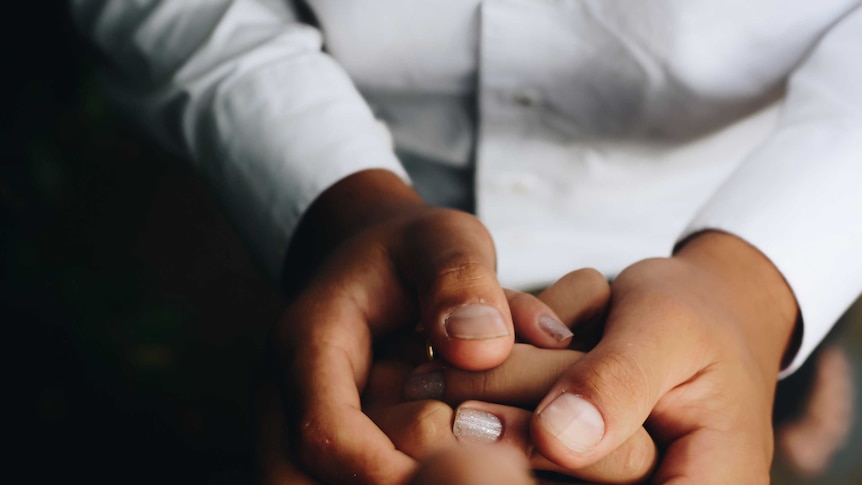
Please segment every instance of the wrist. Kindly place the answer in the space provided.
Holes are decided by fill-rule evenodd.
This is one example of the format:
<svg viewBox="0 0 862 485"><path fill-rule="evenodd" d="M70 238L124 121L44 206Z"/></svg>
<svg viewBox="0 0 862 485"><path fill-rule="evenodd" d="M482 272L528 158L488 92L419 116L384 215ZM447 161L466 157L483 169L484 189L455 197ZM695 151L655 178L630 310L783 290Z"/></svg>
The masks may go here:
<svg viewBox="0 0 862 485"><path fill-rule="evenodd" d="M733 314L747 343L757 352L765 371L771 375L777 373L787 357L796 349L794 339L799 321L799 309L792 291L777 268L764 254L737 236L717 231L707 231L695 235L678 246L673 257L685 261L704 271L716 286L715 297L723 297L728 310Z"/></svg>
<svg viewBox="0 0 862 485"><path fill-rule="evenodd" d="M295 232L285 255L282 271L282 283L285 294L290 298L303 288L304 284L330 252L343 241L371 226L398 217L402 217L409 212L417 212L428 207L413 189L394 173L382 169L361 171L344 178L331 186L320 195L306 212Z"/></svg>
<svg viewBox="0 0 862 485"><path fill-rule="evenodd" d="M372 226L394 219L417 213L429 207L415 191L398 176L390 171L379 169L361 171L344 178L323 192L310 208L307 215L315 236L325 249L332 248L342 241Z"/></svg>

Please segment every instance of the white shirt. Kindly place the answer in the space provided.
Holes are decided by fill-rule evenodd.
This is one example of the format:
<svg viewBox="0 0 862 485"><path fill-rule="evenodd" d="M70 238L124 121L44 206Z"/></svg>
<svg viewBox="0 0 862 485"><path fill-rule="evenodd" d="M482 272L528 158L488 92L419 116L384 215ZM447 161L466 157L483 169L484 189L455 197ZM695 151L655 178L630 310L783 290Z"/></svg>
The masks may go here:
<svg viewBox="0 0 862 485"><path fill-rule="evenodd" d="M862 2L856 0L652 0L307 0L318 27L307 24L289 0L72 0L78 24L105 56L110 90L121 105L154 137L191 159L215 187L235 223L266 266L276 273L299 219L317 195L343 177L368 168L383 168L408 177L394 152L470 171L474 165L477 213L496 239L501 283L519 288L546 285L569 270L591 265L611 276L640 258L669 255L675 242L702 229L718 229L737 235L760 249L779 269L796 295L804 321L803 343L788 373L804 360L862 289Z"/></svg>

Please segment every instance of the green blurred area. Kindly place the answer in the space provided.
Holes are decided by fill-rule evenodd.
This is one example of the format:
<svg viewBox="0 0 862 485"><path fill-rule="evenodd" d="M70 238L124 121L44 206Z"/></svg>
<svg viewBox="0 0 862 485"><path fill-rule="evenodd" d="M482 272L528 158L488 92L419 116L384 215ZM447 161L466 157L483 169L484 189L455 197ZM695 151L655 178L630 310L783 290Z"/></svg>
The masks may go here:
<svg viewBox="0 0 862 485"><path fill-rule="evenodd" d="M253 480L251 383L266 333L279 314L281 299L253 263L205 189L185 165L140 140L109 108L94 74L92 55L74 34L60 2L19 6L25 10L20 22L35 27L23 37L9 38L7 45L19 45L9 62L19 76L11 78L10 112L0 133L0 320L12 335L6 339L13 386L9 395L20 418L13 421L13 432L27 481L37 483L70 479L92 483L247 483ZM808 481L795 476L778 461L774 476L778 484L862 484L862 465L857 458L862 445L862 429L857 418L850 443L840 452L826 476ZM857 310L832 338L848 348L856 371L856 389L862 387L862 311ZM785 399L802 399L806 378L803 372L785 387Z"/></svg>

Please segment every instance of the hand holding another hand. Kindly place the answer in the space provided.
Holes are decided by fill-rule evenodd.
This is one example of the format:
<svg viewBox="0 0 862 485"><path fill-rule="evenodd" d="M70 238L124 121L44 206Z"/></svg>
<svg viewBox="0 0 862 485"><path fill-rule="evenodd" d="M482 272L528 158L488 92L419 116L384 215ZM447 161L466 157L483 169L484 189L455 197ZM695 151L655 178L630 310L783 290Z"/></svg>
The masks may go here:
<svg viewBox="0 0 862 485"><path fill-rule="evenodd" d="M689 240L673 258L646 260L629 267L614 281L604 333L598 346L569 366L548 392L547 383L508 397L515 404L544 397L529 421L529 441L519 433L515 443L531 443L560 470L587 470L617 455L646 426L665 451L654 479L657 483L759 483L767 480L772 455L771 408L777 371L791 339L798 312L795 300L777 270L757 250L731 235L707 232ZM370 381L374 341L413 322L421 322L438 355L459 369L470 371L488 370L504 362L514 343L513 312L525 326L517 331L553 347L565 347L540 322L541 304L518 317L519 308L531 308L529 299L513 305L495 280L493 243L481 223L469 214L428 207L403 184L392 195L392 175L372 173L351 177L324 194L313 212L330 228L325 259L308 286L287 310L274 335L286 384L292 439L304 468L326 482L402 483L417 469L414 457L395 447L398 429L389 429L391 440L363 410L361 395ZM568 323L583 305L561 280L540 297ZM493 394L487 373L475 398L507 402L506 396ZM446 393L458 388L447 380Z"/></svg>
<svg viewBox="0 0 862 485"><path fill-rule="evenodd" d="M706 231L687 241L672 258L644 260L629 267L612 283L608 315L599 344L562 372L532 417L530 438L538 451L564 469L584 469L619 453L644 424L664 453L650 483L667 484L768 484L773 451L771 415L778 370L793 348L799 316L795 298L775 266L758 251L733 235ZM459 392L471 382L481 382L493 400L494 369L477 381L456 370L446 370L446 394ZM569 307L564 278L540 296L562 317Z"/></svg>
<svg viewBox="0 0 862 485"><path fill-rule="evenodd" d="M360 396L367 384L372 363L372 349L376 339L420 321L439 355L464 369L490 369L506 359L515 340L507 299L496 278L494 246L488 233L473 215L428 206L396 176L386 171L367 171L348 177L325 192L309 212L325 257L308 285L289 306L275 330L274 339L285 384L291 440L303 466L321 480L330 482L401 483L414 471L415 461L395 447L382 431L363 413Z"/></svg>
<svg viewBox="0 0 862 485"><path fill-rule="evenodd" d="M657 452L654 444L643 428L618 450L597 463L579 470L572 470L556 465L533 451L529 436L530 410L507 405L468 400L472 397L519 405L531 410L554 383L560 373L584 355L574 350L546 350L523 344L516 344L510 357L500 366L485 372L466 371L450 366L443 367L441 361L422 365L411 375L419 359L375 362L362 395L362 409L386 435L398 450L421 462L448 448L480 443L493 443L493 449L513 448L528 458L531 469L551 471L603 483L634 483L649 475L656 462ZM578 318L586 319L602 314L607 300L607 282L595 271L583 270L568 275L555 287L559 291L566 290L569 303L565 320L568 324ZM557 318L553 311L535 297L507 290L508 301L515 318L515 329L518 334L529 333L555 347L564 347L569 341L561 342L540 330L541 320L549 316ZM277 436L264 447L266 483L292 483L301 479L313 483L289 462L287 451L273 452L273 448L284 448ZM276 407L264 412L266 427L263 432L277 435L283 420L278 414L281 410ZM408 358L422 355L415 351L420 349L421 337L409 331L398 347L414 349L406 354ZM416 384L430 374L436 374L438 385L429 387ZM421 400L404 403L406 384L407 396ZM424 398L446 398L455 409L444 402ZM523 475L528 476L529 470L524 468Z"/></svg>
<svg viewBox="0 0 862 485"><path fill-rule="evenodd" d="M708 231L689 240L672 258L644 260L629 267L612 283L608 317L600 343L568 369L540 403L531 423L531 437L538 450L559 465L571 468L585 467L609 455L644 425L663 450L661 462L653 479L653 483L740 484L768 483L773 451L771 415L777 376L785 354L792 349L792 338L799 314L794 297L778 271L759 251L732 235Z"/></svg>

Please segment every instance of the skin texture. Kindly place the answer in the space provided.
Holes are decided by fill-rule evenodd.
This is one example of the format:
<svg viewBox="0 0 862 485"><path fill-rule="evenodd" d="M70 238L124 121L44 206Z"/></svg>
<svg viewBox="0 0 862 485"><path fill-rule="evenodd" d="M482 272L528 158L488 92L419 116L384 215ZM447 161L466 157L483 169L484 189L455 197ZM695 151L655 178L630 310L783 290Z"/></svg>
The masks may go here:
<svg viewBox="0 0 862 485"><path fill-rule="evenodd" d="M503 448L502 449L477 446L462 448L451 448L438 453L425 462L416 475L410 482L411 485L432 485L447 484L470 485L500 484L519 485L532 485L536 483L529 475L527 462L516 450Z"/></svg>
<svg viewBox="0 0 862 485"><path fill-rule="evenodd" d="M327 191L314 206L311 216L320 221L314 226L327 228L319 235L326 256L310 281L285 312L273 333L286 394L291 396L288 414L289 437L304 467L321 480L338 484L348 480L360 483L402 483L415 467L413 459L396 449L383 432L362 412L360 395L367 382L372 362L372 347L376 339L420 322L441 356L466 369L488 369L505 360L514 342L514 332L506 298L495 277L493 243L482 225L469 214L427 206L393 174L381 171L370 171L351 176ZM452 338L446 329L453 313L467 305L479 305L496 313L494 320L502 330L489 338Z"/></svg>
<svg viewBox="0 0 862 485"><path fill-rule="evenodd" d="M596 347L564 371L539 405L530 422L530 438L540 453L564 469L581 469L600 462L629 440L644 423L665 451L654 479L658 483L766 483L772 455L771 405L777 373L799 316L794 297L773 264L745 242L728 234L707 232L690 239L672 258L645 260L630 266L614 281L602 336ZM316 202L311 215L324 255L312 279L286 311L274 334L286 392L291 396L286 425L303 467L318 479L333 483L403 483L416 469L416 461L397 447L363 411L360 397L370 377L373 344L418 320L439 356L454 366L468 371L484 371L503 363L513 348L515 333L509 304L494 275L495 258L491 238L480 222L468 214L429 207L398 179L385 172L371 171L351 176L330 189ZM569 415L552 412L551 403L562 396L577 398L581 416L592 416L597 443L573 451L550 424ZM452 316L460 309L473 305L493 309L499 332L488 338L454 338ZM555 285L539 296L561 316L583 311L570 306L572 290Z"/></svg>
<svg viewBox="0 0 862 485"><path fill-rule="evenodd" d="M326 191L309 211L311 233L297 236L314 239L322 252L322 260L308 283L288 307L272 333L286 391L291 396L289 413L290 439L305 466L325 481L340 482L348 478L363 483L397 483L413 471L413 460L395 449L388 439L361 410L360 395L369 374L374 339L421 319L431 338L440 341L439 350L453 361L474 368L490 368L505 359L515 339L505 297L494 275L494 253L490 238L478 220L467 214L429 207L394 174L383 171L367 171L348 177ZM497 310L507 332L503 336L483 340L456 340L450 345L444 331L444 323L455 308L477 302ZM348 436L338 430L352 430ZM451 233L451 239L440 238Z"/></svg>
<svg viewBox="0 0 862 485"><path fill-rule="evenodd" d="M536 452L529 436L530 410L548 391L560 373L582 357L583 353L569 350L541 349L525 344L516 344L510 357L500 366L488 372L472 372L449 368L442 368L446 385L445 402L428 399L405 403L401 392L412 368L416 372L427 372L427 365L417 369L401 363L383 362L374 366L368 388L364 398L366 412L391 439L398 449L421 461L436 452L456 444L471 444L477 441L468 437L453 435L453 420L457 424L456 412L465 409L495 415L502 423L502 433L494 443L509 445L523 451L533 469L551 471L601 483L637 483L648 477L655 467L658 454L655 444L642 427L630 439L607 457L592 465L575 470L557 465ZM484 400L493 399L502 402L517 402L523 407L518 407L471 400L471 396Z"/></svg>
<svg viewBox="0 0 862 485"><path fill-rule="evenodd" d="M395 386L402 386L412 367L399 363L386 362L374 366L368 392L371 403L364 410L386 434L397 448L417 461L420 465L441 451L474 446L480 444L495 448L504 448L518 451L525 464L523 473L528 474L530 470L545 470L598 483L638 483L650 474L657 460L657 449L644 429L607 458L592 466L577 470L568 470L553 463L534 451L528 435L531 412L520 408L477 401L466 401L454 408L441 401L432 400L388 402ZM260 454L264 484L300 483L319 483L298 467L283 447L283 415L271 381L267 388L261 388L259 398L268 405L260 410L263 417L260 428L262 449ZM456 436L453 432L453 422L462 410L485 413L496 417L501 424L502 432L491 443L466 436ZM536 358L538 353L561 352L554 350L543 350L519 344L522 348L514 362ZM502 386L523 384L517 376L498 375L497 393ZM568 352L570 360L579 358L578 353ZM483 470L485 464L475 463L479 470Z"/></svg>
<svg viewBox="0 0 862 485"><path fill-rule="evenodd" d="M529 435L530 412L521 408L462 399L454 400L452 392L447 399L452 405L436 400L404 401L404 386L412 371L420 371L428 365L418 366L417 351L399 360L386 360L376 363L372 368L362 396L362 410L386 435L397 449L420 463L440 451L456 446L476 444L474 440L453 434L453 423L457 411L464 409L492 414L502 422L502 434L493 446L507 446L521 451L523 457L528 457L531 469L552 471L604 483L634 483L649 475L657 460L657 449L643 428L617 451L595 465L579 470L570 470L553 463L534 451ZM554 349L542 349L526 344L516 344L512 355L500 366L491 371L492 385L483 389L505 402L519 402L532 408L555 381L558 374L582 356L582 352ZM259 436L262 482L269 484L294 483L318 483L299 468L285 447L284 414L279 401L274 379L271 374L259 391L259 414L261 418ZM514 314L524 318L515 320L516 334L536 335L538 319L551 315L558 318L549 307L533 296L507 290L508 300ZM569 276L568 281L580 288L578 298L571 300L581 307L577 314L589 315L607 302L607 283L596 285L595 271L578 271ZM419 349L411 340L422 340L412 331L393 347ZM447 372L464 374L465 379L483 377L482 373L447 368ZM464 395L483 395L479 389L470 390L464 385ZM550 338L555 347L567 344ZM549 336L542 333L540 340Z"/></svg>
<svg viewBox="0 0 862 485"><path fill-rule="evenodd" d="M771 415L777 373L799 317L794 297L776 269L757 250L731 235L709 232L692 239L671 258L646 260L629 267L612 283L610 306L603 337L597 346L567 370L539 405L531 423L531 436L538 450L556 463L575 468L589 464L618 448L644 420L651 434L665 451L654 479L655 483L743 484L768 483L773 450ZM559 439L543 417L552 401L563 393L579 396L597 409L605 425L600 441L590 449L574 451Z"/></svg>

